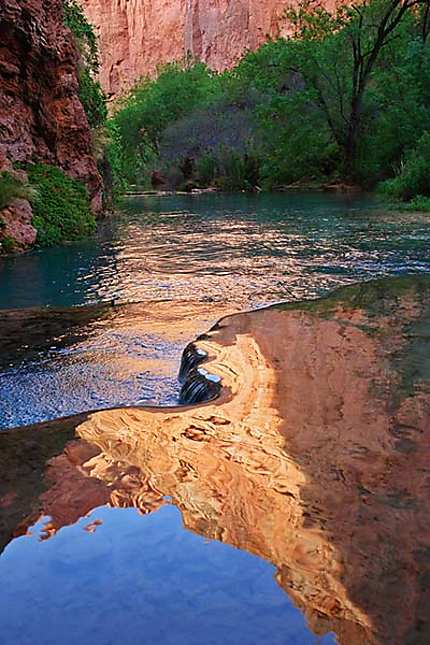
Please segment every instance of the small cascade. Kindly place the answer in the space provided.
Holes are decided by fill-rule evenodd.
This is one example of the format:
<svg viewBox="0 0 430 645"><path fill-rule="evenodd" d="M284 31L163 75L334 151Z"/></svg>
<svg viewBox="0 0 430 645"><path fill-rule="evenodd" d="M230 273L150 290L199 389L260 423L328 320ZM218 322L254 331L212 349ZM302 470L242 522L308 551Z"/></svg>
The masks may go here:
<svg viewBox="0 0 430 645"><path fill-rule="evenodd" d="M199 366L206 361L208 357L205 351L197 347L194 343L190 343L185 349L183 353L179 374L179 380L182 385L179 397L180 404L195 404L208 401L218 396L221 390L221 378L208 372L203 368Z"/></svg>
<svg viewBox="0 0 430 645"><path fill-rule="evenodd" d="M182 385L188 378L189 373L197 368L202 362L206 361L208 356L206 352L195 345L195 343L189 343L184 350L182 356L178 379Z"/></svg>

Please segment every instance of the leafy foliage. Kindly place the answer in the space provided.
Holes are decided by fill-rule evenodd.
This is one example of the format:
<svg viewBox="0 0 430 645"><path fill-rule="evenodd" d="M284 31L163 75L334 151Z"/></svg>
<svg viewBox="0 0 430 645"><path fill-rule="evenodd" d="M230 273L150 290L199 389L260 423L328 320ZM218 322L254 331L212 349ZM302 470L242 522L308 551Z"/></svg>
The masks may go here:
<svg viewBox="0 0 430 645"><path fill-rule="evenodd" d="M126 160L124 149L122 143L121 134L118 126L114 120L109 120L106 125L104 132L107 137L107 144L105 153L107 162L109 166L111 174L111 188L114 200L119 198L122 193L126 190L128 186Z"/></svg>
<svg viewBox="0 0 430 645"><path fill-rule="evenodd" d="M37 190L37 196L33 204L33 218L32 222L37 231L37 245L42 246L50 246L61 242L82 239L92 234L96 227L95 218L91 212L88 198L85 187L78 181L67 176L56 167L42 164L29 165L26 169L30 182Z"/></svg>
<svg viewBox="0 0 430 645"><path fill-rule="evenodd" d="M77 45L81 55L82 64L79 73L79 97L86 113L90 127L95 128L104 123L107 117L106 97L96 77L99 70L99 62L97 38L92 26L87 20L79 4L74 0L63 0L64 21L75 37Z"/></svg>
<svg viewBox="0 0 430 645"><path fill-rule="evenodd" d="M421 196L430 197L430 176L429 172L430 164L430 132L425 132L418 141L416 148L409 152L401 166L395 178L385 181L382 185L382 190L390 196L407 201L418 195Z"/></svg>
<svg viewBox="0 0 430 645"><path fill-rule="evenodd" d="M96 35L92 26L86 18L80 6L76 0L63 0L64 21L67 27L71 30L75 37L82 57L86 65L95 73L99 70L99 66L98 47Z"/></svg>
<svg viewBox="0 0 430 645"><path fill-rule="evenodd" d="M100 126L106 121L107 115L106 98L99 82L94 80L88 68L85 67L79 71L79 98L85 110L90 128L94 129Z"/></svg>
<svg viewBox="0 0 430 645"><path fill-rule="evenodd" d="M204 104L209 104L217 84L217 77L201 63L189 63L184 68L176 63L168 65L161 70L157 80L143 79L121 103L120 108L114 116L113 122L119 135L122 152L124 174L129 181L141 181L147 167L158 155L161 137L165 129L172 123L190 113L196 108Z"/></svg>
<svg viewBox="0 0 430 645"><path fill-rule="evenodd" d="M0 241L0 252L8 254L8 253L12 253L15 251L16 247L16 243L12 238L5 236L7 237L3 237Z"/></svg>
<svg viewBox="0 0 430 645"><path fill-rule="evenodd" d="M256 51L248 53L233 70L220 74L211 73L201 64L190 61L183 67L175 63L162 69L155 80L143 79L122 103L113 120L116 130L116 144L121 152L121 171L128 180L142 184L148 181L153 170L161 171L172 185L179 185L186 179L182 170L185 160L192 160L193 181L200 185L217 185L227 189L247 189L258 185L270 189L294 182L319 182L348 181L371 187L391 177L384 189L403 199L430 195L426 175L430 160L425 142L430 126L430 47L428 41L430 16L424 0L368 0L356 4L339 5L332 14L316 0L300 0L287 12L294 29L292 37L269 42ZM246 166L252 158L252 173Z"/></svg>
<svg viewBox="0 0 430 645"><path fill-rule="evenodd" d="M405 210L421 212L430 212L430 198L422 195L418 195L411 200L406 206L402 206L402 210L405 209Z"/></svg>

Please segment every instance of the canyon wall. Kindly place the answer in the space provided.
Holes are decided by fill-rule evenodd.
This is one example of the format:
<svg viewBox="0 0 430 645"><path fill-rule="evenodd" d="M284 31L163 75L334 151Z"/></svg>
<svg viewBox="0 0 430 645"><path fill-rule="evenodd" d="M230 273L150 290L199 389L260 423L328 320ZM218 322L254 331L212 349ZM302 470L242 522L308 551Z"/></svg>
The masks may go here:
<svg viewBox="0 0 430 645"><path fill-rule="evenodd" d="M62 0L2 0L0 4L0 170L10 169L12 162L43 162L59 166L69 175L80 180L86 185L94 212L101 211L101 181L92 152L91 136L86 116L78 96L78 75L79 55L72 34L63 24ZM18 243L31 243L31 211L19 204L8 209L7 222L10 234L17 228Z"/></svg>
<svg viewBox="0 0 430 645"><path fill-rule="evenodd" d="M286 0L80 0L89 20L97 29L100 41L101 59L101 82L108 96L112 98L124 92L141 76L154 73L158 65L192 56L206 62L213 70L221 71L235 64L247 49L255 49L269 38L276 38L286 32L285 8L287 4Z"/></svg>

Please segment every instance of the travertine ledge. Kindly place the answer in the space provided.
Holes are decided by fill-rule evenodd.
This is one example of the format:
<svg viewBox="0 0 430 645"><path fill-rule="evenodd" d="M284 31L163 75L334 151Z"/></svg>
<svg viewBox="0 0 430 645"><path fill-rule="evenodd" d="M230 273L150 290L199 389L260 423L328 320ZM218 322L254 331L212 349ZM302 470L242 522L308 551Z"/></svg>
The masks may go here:
<svg viewBox="0 0 430 645"><path fill-rule="evenodd" d="M334 630L341 645L428 643L429 635L430 588L422 582L430 575L429 463L430 451L430 277L412 276L353 285L322 300L281 306L226 317L194 344L207 359L204 369L221 379L223 386L217 399L201 405L170 408L128 408L102 411L0 434L2 478L0 485L0 530L3 545L26 530L41 514L51 518L45 528L46 538L101 504L137 508L143 513L155 512L169 498L181 511L186 528L259 555L277 566L277 581L303 610L316 634Z"/></svg>

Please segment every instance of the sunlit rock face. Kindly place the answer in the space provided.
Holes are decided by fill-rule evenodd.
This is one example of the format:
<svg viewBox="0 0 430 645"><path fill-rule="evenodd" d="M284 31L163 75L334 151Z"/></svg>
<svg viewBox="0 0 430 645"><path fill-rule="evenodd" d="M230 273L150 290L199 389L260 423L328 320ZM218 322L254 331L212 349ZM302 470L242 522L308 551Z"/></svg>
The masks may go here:
<svg viewBox="0 0 430 645"><path fill-rule="evenodd" d="M200 59L216 70L224 70L237 62L246 50L255 49L269 38L277 38L286 31L285 0L85 0L81 0L89 20L96 26L99 34L102 60L101 83L110 96L119 95L143 75L154 73L158 65L190 56Z"/></svg>
<svg viewBox="0 0 430 645"><path fill-rule="evenodd" d="M315 634L334 630L341 645L428 643L430 590L425 582L430 574L429 461L430 393L429 333L430 325L430 279L414 277L381 281L343 289L331 297L319 301L282 306L226 317L194 345L208 356L204 369L222 379L223 389L217 400L200 406L157 409L133 408L98 412L68 420L0 434L3 476L0 485L0 523L2 543L21 533L41 515L51 517L45 528L46 538L103 503L119 507L135 507L146 515L171 502L181 510L186 528L255 554L276 565L278 582L303 609Z"/></svg>
<svg viewBox="0 0 430 645"><path fill-rule="evenodd" d="M12 162L40 162L58 165L70 176L81 180L87 187L94 212L101 211L101 181L91 147L91 136L86 116L78 96L78 75L79 56L71 32L63 26L62 0L3 0L0 4L0 170L9 169ZM24 227L28 224L22 204L11 206L11 212L5 215L10 236L24 245L31 241L31 231Z"/></svg>

